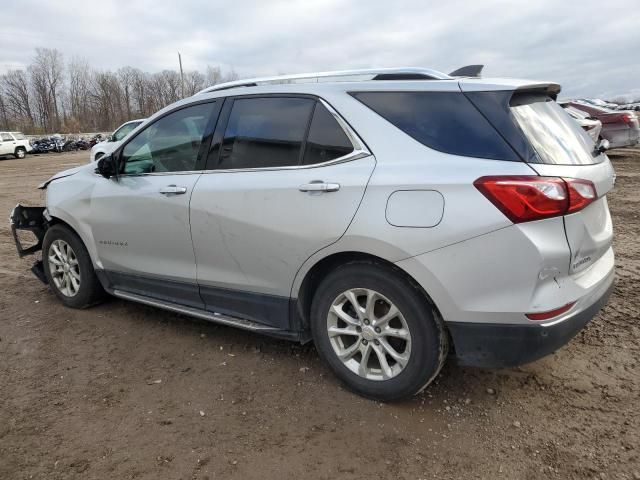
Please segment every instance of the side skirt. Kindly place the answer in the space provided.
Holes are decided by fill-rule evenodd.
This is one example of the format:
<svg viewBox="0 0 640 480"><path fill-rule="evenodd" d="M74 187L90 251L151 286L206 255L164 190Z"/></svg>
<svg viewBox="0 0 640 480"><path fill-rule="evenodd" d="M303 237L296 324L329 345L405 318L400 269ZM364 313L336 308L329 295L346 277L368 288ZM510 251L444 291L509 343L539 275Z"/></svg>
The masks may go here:
<svg viewBox="0 0 640 480"><path fill-rule="evenodd" d="M216 323L235 327L279 338L296 341L300 340L300 335L296 332L287 331L271 327L240 318L214 312L210 312L200 309L179 305L173 303L115 289L110 291L111 294L119 298L155 307Z"/></svg>
<svg viewBox="0 0 640 480"><path fill-rule="evenodd" d="M289 308L292 301L258 294L205 287L205 299L201 298L202 288L196 284L171 281L162 279L104 270L96 268L95 272L104 289L110 294L120 298L156 307L212 322L231 326L279 338L305 343L310 340L310 332L304 329L297 330L299 323L289 326Z"/></svg>

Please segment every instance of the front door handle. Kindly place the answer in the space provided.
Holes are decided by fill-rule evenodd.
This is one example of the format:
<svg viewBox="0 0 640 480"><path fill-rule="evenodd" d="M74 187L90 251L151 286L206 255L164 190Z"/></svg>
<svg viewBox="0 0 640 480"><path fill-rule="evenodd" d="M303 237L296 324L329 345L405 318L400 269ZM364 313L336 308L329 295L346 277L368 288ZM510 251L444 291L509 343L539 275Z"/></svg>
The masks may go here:
<svg viewBox="0 0 640 480"><path fill-rule="evenodd" d="M313 182L305 184L299 186L299 190L302 192L334 192L340 190L340 184L336 183L327 183L320 181L313 181Z"/></svg>
<svg viewBox="0 0 640 480"><path fill-rule="evenodd" d="M176 195L181 194L185 194L187 191L187 187L181 186L172 185L168 185L164 187L162 187L159 191L159 193L167 195L168 194L172 194Z"/></svg>

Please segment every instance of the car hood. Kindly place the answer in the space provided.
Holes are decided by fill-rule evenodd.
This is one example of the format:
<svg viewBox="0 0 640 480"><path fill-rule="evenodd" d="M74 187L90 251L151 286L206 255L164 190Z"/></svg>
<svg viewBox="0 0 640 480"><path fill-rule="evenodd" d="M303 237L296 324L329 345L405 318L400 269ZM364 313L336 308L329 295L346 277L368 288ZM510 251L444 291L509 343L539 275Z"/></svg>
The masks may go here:
<svg viewBox="0 0 640 480"><path fill-rule="evenodd" d="M59 172L55 174L47 180L38 186L39 189L46 189L47 187L52 181L71 176L88 167L95 169L95 165L84 165L76 167L70 169Z"/></svg>

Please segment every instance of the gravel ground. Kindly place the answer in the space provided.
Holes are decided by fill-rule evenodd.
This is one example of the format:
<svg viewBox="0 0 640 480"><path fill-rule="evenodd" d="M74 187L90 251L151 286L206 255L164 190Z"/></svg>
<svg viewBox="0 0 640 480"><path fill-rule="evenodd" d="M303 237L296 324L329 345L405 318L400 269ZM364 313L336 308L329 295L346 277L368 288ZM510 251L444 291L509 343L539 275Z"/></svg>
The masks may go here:
<svg viewBox="0 0 640 480"><path fill-rule="evenodd" d="M403 403L381 404L363 399L342 389L309 345L304 347L114 299L86 311L65 309L28 270L33 259L18 259L6 221L0 227L0 479L94 479L116 478L227 479L316 478L473 479L599 478L640 479L640 332L638 295L640 291L640 150L626 149L610 154L619 178L609 198L616 232L617 283L609 304L570 344L547 358L521 368L493 371L457 367L449 361L438 380L421 395ZM44 199L35 186L56 171L86 162L87 152L38 156L0 161L0 213L5 216L18 201L36 204Z"/></svg>

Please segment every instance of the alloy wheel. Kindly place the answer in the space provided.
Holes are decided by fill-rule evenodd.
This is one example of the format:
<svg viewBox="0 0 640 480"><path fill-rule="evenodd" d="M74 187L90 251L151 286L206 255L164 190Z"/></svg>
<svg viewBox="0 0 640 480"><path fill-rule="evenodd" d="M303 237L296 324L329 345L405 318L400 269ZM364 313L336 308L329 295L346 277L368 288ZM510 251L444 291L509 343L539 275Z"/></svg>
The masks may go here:
<svg viewBox="0 0 640 480"><path fill-rule="evenodd" d="M409 360L411 352L411 335L407 322L398 308L387 298L374 290L362 288L354 288L341 293L333 302L327 316L327 332L335 354L347 368L361 377L371 380L387 380L396 376L403 371Z"/></svg>
<svg viewBox="0 0 640 480"><path fill-rule="evenodd" d="M68 297L74 297L79 291L81 282L80 267L75 253L69 244L63 240L58 239L53 241L49 249L48 256L48 261L51 277L57 289L64 295Z"/></svg>

